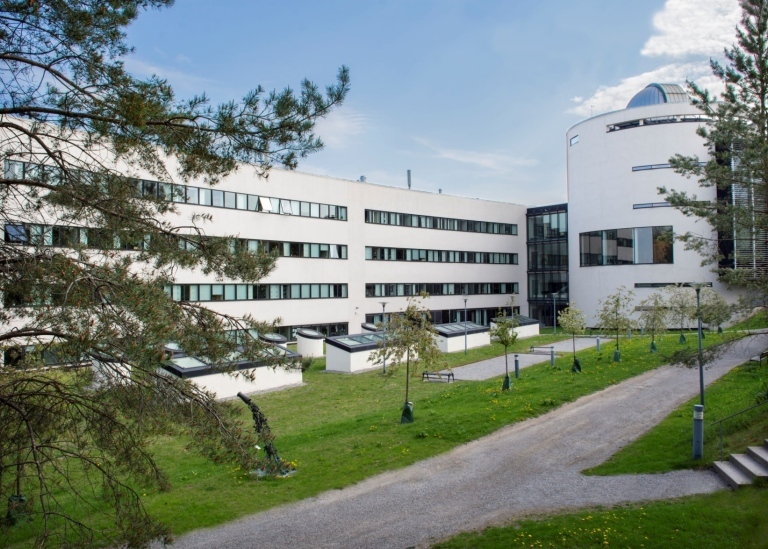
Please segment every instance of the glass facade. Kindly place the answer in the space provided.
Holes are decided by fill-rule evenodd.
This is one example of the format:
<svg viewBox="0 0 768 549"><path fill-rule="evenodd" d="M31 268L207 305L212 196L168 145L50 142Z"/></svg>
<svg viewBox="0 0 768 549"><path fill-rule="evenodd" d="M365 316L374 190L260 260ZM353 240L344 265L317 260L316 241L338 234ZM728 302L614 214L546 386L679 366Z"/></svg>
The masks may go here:
<svg viewBox="0 0 768 549"><path fill-rule="evenodd" d="M650 227L628 228L587 232L579 234L580 252L580 266L632 265L641 264L673 264L673 226Z"/></svg>
<svg viewBox="0 0 768 549"><path fill-rule="evenodd" d="M547 325L552 326L557 312L567 307L569 301L568 286L568 249L567 242L568 230L567 203L527 209L528 290L529 315Z"/></svg>

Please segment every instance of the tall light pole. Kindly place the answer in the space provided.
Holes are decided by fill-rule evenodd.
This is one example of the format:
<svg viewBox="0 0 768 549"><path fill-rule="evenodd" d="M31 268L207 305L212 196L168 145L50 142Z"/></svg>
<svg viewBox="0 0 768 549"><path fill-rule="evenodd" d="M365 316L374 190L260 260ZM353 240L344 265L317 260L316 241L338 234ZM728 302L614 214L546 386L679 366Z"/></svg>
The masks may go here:
<svg viewBox="0 0 768 549"><path fill-rule="evenodd" d="M702 343L702 334L701 311L700 298L701 288L706 285L703 283L692 284L696 292L697 304L697 321L698 343L698 357L699 373L700 395L700 402L701 406L704 406L704 381L703 366Z"/></svg>
<svg viewBox="0 0 768 549"><path fill-rule="evenodd" d="M467 341L467 304L468 298L466 293L463 294L464 307L464 311L465 343L465 356L467 353L467 346L468 348Z"/></svg>
<svg viewBox="0 0 768 549"><path fill-rule="evenodd" d="M701 317L700 294L701 290L705 283L694 283L690 285L696 290L697 306L698 356L700 393L700 404L694 406L693 437L693 448L692 455L694 459L701 459L703 455L703 442L704 437L703 428L704 400L704 379L703 368L702 345L702 332Z"/></svg>
<svg viewBox="0 0 768 549"><path fill-rule="evenodd" d="M385 321L385 307L388 302L383 301L379 303L382 305L382 327L384 327ZM386 356L384 356L383 359L383 373L386 374ZM385 337L384 344L386 347L386 333L385 331Z"/></svg>
<svg viewBox="0 0 768 549"><path fill-rule="evenodd" d="M553 290L552 294L553 302L553 330L555 336L557 334L556 313L556 294Z"/></svg>

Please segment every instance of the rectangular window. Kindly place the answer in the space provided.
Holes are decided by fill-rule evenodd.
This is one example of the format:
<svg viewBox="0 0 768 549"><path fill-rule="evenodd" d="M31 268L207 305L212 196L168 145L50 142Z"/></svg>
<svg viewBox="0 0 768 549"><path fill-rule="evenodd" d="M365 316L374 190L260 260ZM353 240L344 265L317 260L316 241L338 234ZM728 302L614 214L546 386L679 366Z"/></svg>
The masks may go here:
<svg viewBox="0 0 768 549"><path fill-rule="evenodd" d="M224 191L224 207L230 209L236 209L236 194L232 192L228 192Z"/></svg>
<svg viewBox="0 0 768 549"><path fill-rule="evenodd" d="M320 217L319 210L319 204L315 203L311 203L310 206L310 216L313 217Z"/></svg>
<svg viewBox="0 0 768 549"><path fill-rule="evenodd" d="M320 217L323 218L328 218L329 216L329 209L328 205L324 204L320 204Z"/></svg>
<svg viewBox="0 0 768 549"><path fill-rule="evenodd" d="M248 195L240 193L238 193L237 196L236 200L237 204L236 205L237 209L242 210L247 210L248 208Z"/></svg>
<svg viewBox="0 0 768 549"><path fill-rule="evenodd" d="M271 205L271 209L272 213L280 213L280 199L278 198L271 197L270 199Z"/></svg>
<svg viewBox="0 0 768 549"><path fill-rule="evenodd" d="M281 209L281 213L283 214L292 215L292 208L291 201L284 199L280 201Z"/></svg>
<svg viewBox="0 0 768 549"><path fill-rule="evenodd" d="M310 215L310 204L307 202L301 202L300 211L300 215L305 217L309 217Z"/></svg>
<svg viewBox="0 0 768 549"><path fill-rule="evenodd" d="M224 192L219 190L211 190L212 198L212 206L217 207L224 207Z"/></svg>
<svg viewBox="0 0 768 549"><path fill-rule="evenodd" d="M259 197L254 195L247 195L248 202L248 206L247 207L249 211L258 211L259 207Z"/></svg>
<svg viewBox="0 0 768 549"><path fill-rule="evenodd" d="M211 301L212 297L211 284L200 284L199 287L199 296L200 301Z"/></svg>
<svg viewBox="0 0 768 549"><path fill-rule="evenodd" d="M211 284L211 301L222 301L224 298L224 284Z"/></svg>
<svg viewBox="0 0 768 549"><path fill-rule="evenodd" d="M579 142L579 137L580 136L576 135L572 137L571 136L569 143L571 147Z"/></svg>
<svg viewBox="0 0 768 549"><path fill-rule="evenodd" d="M270 212L272 211L272 205L270 200L269 197L261 196L260 195L259 200L260 207L259 211L263 211Z"/></svg>
<svg viewBox="0 0 768 549"><path fill-rule="evenodd" d="M199 189L196 187L186 187L186 202L189 204L199 204Z"/></svg>
<svg viewBox="0 0 768 549"><path fill-rule="evenodd" d="M200 201L200 205L211 206L212 204L212 193L211 189L205 189L201 188L199 191Z"/></svg>

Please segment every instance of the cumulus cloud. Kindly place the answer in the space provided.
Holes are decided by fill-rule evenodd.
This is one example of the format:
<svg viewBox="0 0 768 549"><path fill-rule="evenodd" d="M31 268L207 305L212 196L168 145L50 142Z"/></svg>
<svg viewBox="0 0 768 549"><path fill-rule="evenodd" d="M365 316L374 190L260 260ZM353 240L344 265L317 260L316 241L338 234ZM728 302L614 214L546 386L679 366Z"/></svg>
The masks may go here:
<svg viewBox="0 0 768 549"><path fill-rule="evenodd" d="M434 157L477 166L491 170L498 173L510 172L513 168L538 165L539 161L536 159L511 156L503 153L467 150L442 147L422 138L414 137L413 139L418 143L429 149L434 153Z"/></svg>
<svg viewBox="0 0 768 549"><path fill-rule="evenodd" d="M638 92L650 83L676 83L684 85L686 80L692 80L716 95L723 91L723 85L710 73L709 58L721 56L724 48L729 47L735 40L735 28L740 20L740 9L738 0L667 0L664 7L653 16L654 33L646 42L640 53L648 57L666 57L679 60L638 75L628 76L615 85L602 86L586 99L578 97L571 99L577 104L566 112L586 117L625 108L630 99Z"/></svg>
<svg viewBox="0 0 768 549"><path fill-rule="evenodd" d="M653 16L653 25L657 33L650 37L641 51L642 55L652 57L668 56L674 58L680 58L692 55L712 56L721 54L723 49L734 42L735 28L740 20L740 10L738 0L667 0L663 9Z"/></svg>
<svg viewBox="0 0 768 549"><path fill-rule="evenodd" d="M322 140L328 149L340 149L345 147L351 138L364 132L369 126L368 120L366 116L354 110L344 106L342 109L332 111L328 117L321 119L316 123L315 132Z"/></svg>

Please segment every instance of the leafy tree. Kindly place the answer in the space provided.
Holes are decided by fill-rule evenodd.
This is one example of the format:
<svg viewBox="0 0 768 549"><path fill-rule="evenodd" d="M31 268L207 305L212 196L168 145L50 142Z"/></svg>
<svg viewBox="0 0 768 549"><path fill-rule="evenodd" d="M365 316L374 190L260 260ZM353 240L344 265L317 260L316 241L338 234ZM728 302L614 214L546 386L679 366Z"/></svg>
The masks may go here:
<svg viewBox="0 0 768 549"><path fill-rule="evenodd" d="M573 363L572 372L581 372L581 364L576 356L575 341L576 335L583 334L586 330L586 320L583 312L577 308L574 302L570 302L567 308L559 312L558 316L558 320L562 329L567 333L572 334L573 354Z"/></svg>
<svg viewBox="0 0 768 549"><path fill-rule="evenodd" d="M652 341L650 347L651 352L656 352L655 335L665 333L669 322L670 312L663 295L659 292L655 292L641 301L638 308L640 312L638 321L640 326L647 332L651 334Z"/></svg>
<svg viewBox="0 0 768 549"><path fill-rule="evenodd" d="M698 251L703 256L703 263L714 265L721 280L744 291L747 297L742 301L746 309L768 304L768 163L768 43L768 0L741 0L742 17L740 26L736 28L736 43L724 52L725 66L711 59L712 73L726 86L719 98L692 82L687 82L692 101L706 117L706 122L697 130L708 150L708 158L677 155L669 160L675 170L686 177L696 179L704 195L704 200L695 194L661 187L659 191L667 201L686 215L704 219L714 230L710 233L681 235L687 246Z"/></svg>
<svg viewBox="0 0 768 549"><path fill-rule="evenodd" d="M505 312L499 309L495 320L495 327L491 329L490 336L497 339L500 344L504 347L505 357L505 378L503 384L502 390L510 390L510 379L508 365L508 350L515 342L518 336L515 330L519 325L518 319L514 316L508 317ZM506 305L511 308L514 304L514 297L512 297Z"/></svg>
<svg viewBox="0 0 768 549"><path fill-rule="evenodd" d="M717 327L718 331L722 331L721 326L731 318L733 309L720 294L711 288L703 288L700 295L701 303L701 321L712 329L713 327Z"/></svg>
<svg viewBox="0 0 768 549"><path fill-rule="evenodd" d="M679 285L673 285L665 287L664 291L667 295L667 304L671 321L676 325L680 327L680 343L685 343L685 337L683 332L684 328L688 324L691 319L695 319L697 311L696 307L695 294L692 288Z"/></svg>
<svg viewBox="0 0 768 549"><path fill-rule="evenodd" d="M173 0L0 0L0 133L3 168L0 189L0 216L8 236L0 245L0 284L4 305L0 312L0 340L10 364L0 370L0 502L25 495L40 545L98 544L140 546L152 539L168 539L168 530L145 512L133 486L168 488L169 483L145 445L151 435L182 429L205 456L252 468L258 463L252 430L236 421L236 411L187 382L157 372L165 344L173 341L188 352L227 369L234 351L251 360L263 358L261 345L251 337L235 342L224 330L264 329L262 322L219 315L192 302L176 302L163 290L180 267L223 278L253 283L272 271L276 257L236 246L235 235L207 235L208 214L181 221L174 203L185 199L183 187L170 185L195 180L211 185L248 162L257 175L266 177L272 164L294 169L299 159L323 146L313 132L315 121L343 101L348 90L348 72L342 66L336 83L323 92L306 80L299 92L252 90L242 100L212 106L204 94L184 101L176 98L169 83L157 77L141 80L127 73L121 60L131 52L124 33L142 10L169 6ZM138 177L168 182L150 196L141 192ZM63 363L55 370L41 368L46 357ZM106 518L97 513L109 505Z"/></svg>
<svg viewBox="0 0 768 549"><path fill-rule="evenodd" d="M614 361L620 361L619 338L619 333L628 330L633 327L633 321L631 317L633 310L632 302L634 298L634 292L628 289L624 286L620 286L614 293L600 300L599 303L600 308L597 313L598 321L598 328L608 333L616 333L616 350L614 354Z"/></svg>
<svg viewBox="0 0 768 549"><path fill-rule="evenodd" d="M444 362L435 338L437 334L430 321L430 311L422 305L422 300L428 298L428 294L422 292L421 296L409 298L405 309L391 316L385 327L385 339L376 350L370 354L368 361L376 363L386 360L394 366L405 362L406 368L405 403L400 423L413 423L413 406L409 399L410 377L417 374L420 365L425 369L437 369ZM389 368L388 372L391 376L397 368Z"/></svg>

